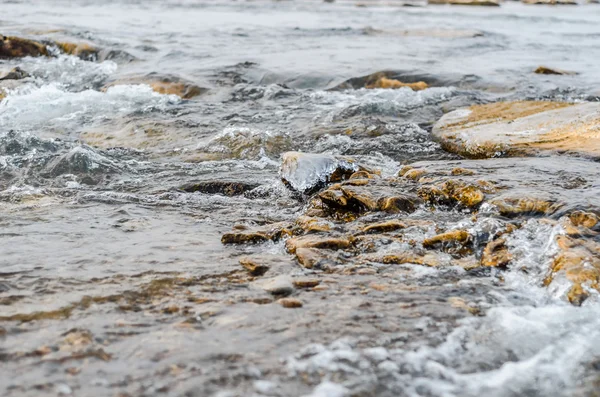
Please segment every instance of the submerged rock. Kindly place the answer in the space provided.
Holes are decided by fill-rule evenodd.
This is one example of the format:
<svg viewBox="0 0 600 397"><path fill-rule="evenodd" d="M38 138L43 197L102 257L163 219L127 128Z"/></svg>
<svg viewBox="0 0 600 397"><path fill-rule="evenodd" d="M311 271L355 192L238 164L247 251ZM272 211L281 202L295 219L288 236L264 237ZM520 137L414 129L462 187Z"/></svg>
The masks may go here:
<svg viewBox="0 0 600 397"><path fill-rule="evenodd" d="M378 88L387 89L396 89L406 87L411 89L415 91L423 90L429 88L428 84L422 81L417 82L413 83L404 83L398 80L393 79L389 79L385 77L381 77L374 82L366 85L365 88L370 89Z"/></svg>
<svg viewBox="0 0 600 397"><path fill-rule="evenodd" d="M190 193L198 192L208 194L219 194L231 197L244 194L246 192L254 189L261 185L254 183L221 181L221 180L216 181L205 181L188 183L178 188L181 190Z"/></svg>
<svg viewBox="0 0 600 397"><path fill-rule="evenodd" d="M270 224L262 227L238 230L223 234L221 241L224 244L244 244L259 243L267 241L274 241L278 240L284 236L288 236L292 235L292 227L287 223L281 222L279 223Z"/></svg>
<svg viewBox="0 0 600 397"><path fill-rule="evenodd" d="M16 37L0 35L0 59L22 58L28 56L35 57L48 55L48 51L45 45L39 42L27 39Z"/></svg>
<svg viewBox="0 0 600 397"><path fill-rule="evenodd" d="M600 157L600 136L598 132L600 125L600 103L587 103L573 104L552 102L524 101L522 102L503 102L484 105L474 105L469 108L456 110L445 115L435 124L432 132L435 139L448 151L472 158L486 158L504 155L530 155L542 151L548 151L581 155L596 158Z"/></svg>
<svg viewBox="0 0 600 397"><path fill-rule="evenodd" d="M201 87L190 81L174 75L162 75L155 73L151 73L144 76L134 76L117 80L105 85L104 90L116 85L143 84L148 85L156 92L167 95L176 95L183 99L190 99L203 94L209 91L207 88Z"/></svg>
<svg viewBox="0 0 600 397"><path fill-rule="evenodd" d="M60 42L56 42L57 47L64 53L75 56L83 60L90 61L97 61L100 49L88 43L80 43Z"/></svg>
<svg viewBox="0 0 600 397"><path fill-rule="evenodd" d="M576 72L566 71L564 70L551 68L543 66L540 66L533 72L537 74L554 75L574 75L579 74Z"/></svg>
<svg viewBox="0 0 600 397"><path fill-rule="evenodd" d="M348 160L339 159L333 156L324 154L315 154L296 152L287 152L282 155L283 159L280 171L280 175L285 185L292 190L304 194L309 194L315 192L329 183L338 181L349 178L353 173L359 170L359 166Z"/></svg>
<svg viewBox="0 0 600 397"><path fill-rule="evenodd" d="M265 274L269 270L269 266L259 263L255 260L251 258L246 257L239 260L240 265L246 269L252 276L261 276Z"/></svg>

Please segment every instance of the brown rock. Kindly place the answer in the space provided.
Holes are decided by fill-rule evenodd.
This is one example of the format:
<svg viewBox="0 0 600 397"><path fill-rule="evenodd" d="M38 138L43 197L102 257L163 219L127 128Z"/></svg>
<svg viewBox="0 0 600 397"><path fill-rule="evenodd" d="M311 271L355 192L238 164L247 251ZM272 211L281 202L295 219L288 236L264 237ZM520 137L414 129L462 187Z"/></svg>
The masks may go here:
<svg viewBox="0 0 600 397"><path fill-rule="evenodd" d="M150 86L157 93L168 95L176 95L183 99L190 99L208 92L208 89L199 86L190 81L184 79L180 77L171 75L160 75L156 73L151 73L144 76L134 76L118 80L105 85L104 90L116 85L131 84L145 84Z"/></svg>
<svg viewBox="0 0 600 397"><path fill-rule="evenodd" d="M309 233L327 232L331 230L331 223L321 219L305 216L300 216L296 221L296 223L304 232Z"/></svg>
<svg viewBox="0 0 600 397"><path fill-rule="evenodd" d="M28 56L34 57L43 56L47 56L48 52L46 46L41 43L31 40L15 37L9 37L0 35L0 59L20 58Z"/></svg>
<svg viewBox="0 0 600 397"><path fill-rule="evenodd" d="M88 43L80 43L60 42L56 42L57 47L64 53L71 55L76 56L81 59L89 61L94 61L98 60L99 49Z"/></svg>
<svg viewBox="0 0 600 397"><path fill-rule="evenodd" d="M306 289L315 287L320 284L320 280L314 279L303 279L301 280L294 280L293 283L294 287L295 287L299 289Z"/></svg>
<svg viewBox="0 0 600 397"><path fill-rule="evenodd" d="M411 180L416 181L428 172L424 169L410 169L403 172L401 176Z"/></svg>
<svg viewBox="0 0 600 397"><path fill-rule="evenodd" d="M394 79L390 79L386 77L382 76L373 83L367 84L364 88L371 89L377 88L388 89L396 89L406 87L416 91L423 90L429 88L428 84L422 81L417 82L413 83L404 83Z"/></svg>
<svg viewBox="0 0 600 397"><path fill-rule="evenodd" d="M360 179L370 179L375 178L378 176L375 174L370 173L367 171L361 170L363 171L358 171L352 174L349 178L349 180Z"/></svg>
<svg viewBox="0 0 600 397"><path fill-rule="evenodd" d="M302 301L299 300L294 298L284 298L277 300L277 304L278 303L285 308L301 308L303 305Z"/></svg>
<svg viewBox="0 0 600 397"><path fill-rule="evenodd" d="M451 175L455 176L462 175L474 175L475 173L474 171L463 168L458 167L451 170Z"/></svg>
<svg viewBox="0 0 600 397"><path fill-rule="evenodd" d="M254 260L249 258L243 258L238 262L253 276L261 276L265 274L269 270L269 266L261 264Z"/></svg>
<svg viewBox="0 0 600 397"><path fill-rule="evenodd" d="M224 244L246 244L259 243L271 240L279 240L282 236L286 235L288 236L292 234L290 225L284 222L274 223L258 229L246 230L239 230L232 232L223 234L221 241Z"/></svg>
<svg viewBox="0 0 600 397"><path fill-rule="evenodd" d="M376 223L365 226L362 230L365 233L382 233L394 231L399 229L403 229L407 227L405 223L399 220L396 219L392 220Z"/></svg>
<svg viewBox="0 0 600 397"><path fill-rule="evenodd" d="M444 243L458 243L463 244L470 240L470 236L468 232L464 230L454 230L452 231L446 232L424 240L423 243L423 247L427 248L431 248L437 244Z"/></svg>
<svg viewBox="0 0 600 397"><path fill-rule="evenodd" d="M297 248L295 254L298 261L302 266L308 269L312 269L318 266L324 257L320 250L312 248Z"/></svg>
<svg viewBox="0 0 600 397"><path fill-rule="evenodd" d="M441 262L437 255L428 253L426 254L419 254L412 252L399 252L401 253L387 254L380 256L365 256L361 258L373 262L378 262L386 264L415 264L433 267L439 266Z"/></svg>
<svg viewBox="0 0 600 397"><path fill-rule="evenodd" d="M443 182L419 187L418 192L419 196L430 203L437 204L445 204L449 205L458 204L468 208L476 207L484 200L485 196L478 186L473 185L460 180L455 180L451 179Z"/></svg>
<svg viewBox="0 0 600 397"><path fill-rule="evenodd" d="M459 109L446 114L435 124L432 132L434 139L438 141L445 150L472 158L486 158L502 155L514 156L535 155L541 151L567 153L595 158L600 157L600 136L597 132L600 127L600 103L592 102L572 104L553 102L522 101L524 102L506 102L484 105L476 105L466 109Z"/></svg>
<svg viewBox="0 0 600 397"><path fill-rule="evenodd" d="M306 235L304 236L291 238L287 240L285 244L288 251L293 254L299 249L304 248L313 248L333 250L347 249L352 247L353 243L353 236L325 237L314 235Z"/></svg>
<svg viewBox="0 0 600 397"><path fill-rule="evenodd" d="M490 204L495 205L498 209L501 215L509 217L514 217L524 215L550 215L557 211L562 206L561 204L548 201L541 199L524 197L520 198L516 197L517 198L506 197L508 198L497 198L490 200Z"/></svg>
<svg viewBox="0 0 600 397"><path fill-rule="evenodd" d="M540 66L533 72L537 74L552 75L575 75L578 73L574 72L557 69L549 68L544 66Z"/></svg>
<svg viewBox="0 0 600 397"><path fill-rule="evenodd" d="M379 210L391 213L395 213L404 212L411 213L415 211L418 206L422 204L422 200L418 197L414 195L403 194L389 197L383 197L378 200L378 204Z"/></svg>
<svg viewBox="0 0 600 397"><path fill-rule="evenodd" d="M504 267L508 265L512 259L512 255L510 254L506 245L506 240L503 238L499 238L489 242L485 247L482 253L481 262L481 266L488 267Z"/></svg>
<svg viewBox="0 0 600 397"><path fill-rule="evenodd" d="M354 207L358 208L360 212L361 211L375 211L379 209L378 198L372 195L371 191L367 189L351 186L341 186L341 190L347 199L348 203Z"/></svg>
<svg viewBox="0 0 600 397"><path fill-rule="evenodd" d="M575 211L568 216L573 225L577 227L582 226L590 229L596 226L600 219L596 214L588 212L579 211Z"/></svg>
<svg viewBox="0 0 600 397"><path fill-rule="evenodd" d="M555 257L551 267L550 272L545 281L546 285L550 285L560 272L573 284L567 294L567 298L573 305L580 305L589 295L588 289L595 289L600 292L600 244L593 241L581 239L577 239L562 235L557 236L557 243L560 251Z"/></svg>

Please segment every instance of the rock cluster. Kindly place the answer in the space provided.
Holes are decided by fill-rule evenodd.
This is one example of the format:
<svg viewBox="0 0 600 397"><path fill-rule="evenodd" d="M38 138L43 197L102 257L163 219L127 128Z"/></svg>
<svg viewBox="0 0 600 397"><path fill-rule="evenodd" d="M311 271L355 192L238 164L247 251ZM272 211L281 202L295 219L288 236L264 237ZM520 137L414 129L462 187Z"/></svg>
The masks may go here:
<svg viewBox="0 0 600 397"><path fill-rule="evenodd" d="M599 290L600 264L600 244L588 239L597 235L598 216L593 212L600 207L600 199L586 187L595 177L586 160L567 158L560 164L552 158L505 159L421 162L402 167L394 177L383 177L377 173L366 170L355 172L343 181L324 183L310 198L302 214L293 222L280 222L254 229L238 230L224 234L222 241L226 244L248 244L285 240L286 251L297 258L298 265L313 271L340 272L350 274L373 264L396 265L408 264L434 267L453 266L467 270L491 268L506 269L516 260L512 245L513 237L529 220L542 218L545 222L563 226L566 234L558 236L556 243L560 250L553 258L543 283L550 286L556 279L567 280L572 284L565 296L574 304L582 303L593 289ZM456 223L455 215L461 213L471 218L467 224ZM293 158L322 158L317 155L294 153ZM255 268L244 262L243 266L251 272ZM533 174L542 175L532 179Z"/></svg>

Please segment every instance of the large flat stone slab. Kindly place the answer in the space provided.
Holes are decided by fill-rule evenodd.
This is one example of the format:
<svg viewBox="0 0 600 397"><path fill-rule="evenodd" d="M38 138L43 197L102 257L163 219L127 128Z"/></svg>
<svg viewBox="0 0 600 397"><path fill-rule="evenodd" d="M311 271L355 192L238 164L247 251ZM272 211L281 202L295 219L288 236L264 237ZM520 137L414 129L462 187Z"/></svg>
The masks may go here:
<svg viewBox="0 0 600 397"><path fill-rule="evenodd" d="M600 159L600 103L589 102L577 104L571 104L555 102L527 101L519 102L504 102L482 105L478 105L456 110L445 115L434 125L432 134L445 150L471 158L488 158L492 157L534 155L542 151L564 153Z"/></svg>

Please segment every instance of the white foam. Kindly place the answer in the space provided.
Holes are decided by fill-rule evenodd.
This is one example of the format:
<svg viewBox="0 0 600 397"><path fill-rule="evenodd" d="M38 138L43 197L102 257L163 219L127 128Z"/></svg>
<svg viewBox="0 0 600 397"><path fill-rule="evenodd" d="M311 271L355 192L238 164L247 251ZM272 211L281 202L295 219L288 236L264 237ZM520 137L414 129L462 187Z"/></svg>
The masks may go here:
<svg viewBox="0 0 600 397"><path fill-rule="evenodd" d="M164 95L156 93L148 85L122 85L111 87L105 92L90 90L79 92L68 92L62 84L52 83L41 87L28 85L10 92L0 107L0 128L8 130L13 129L19 130L40 128L75 129L98 122L111 119L120 115L125 115L135 111L148 112L155 110L164 110L169 106L180 102L179 97L172 95Z"/></svg>

